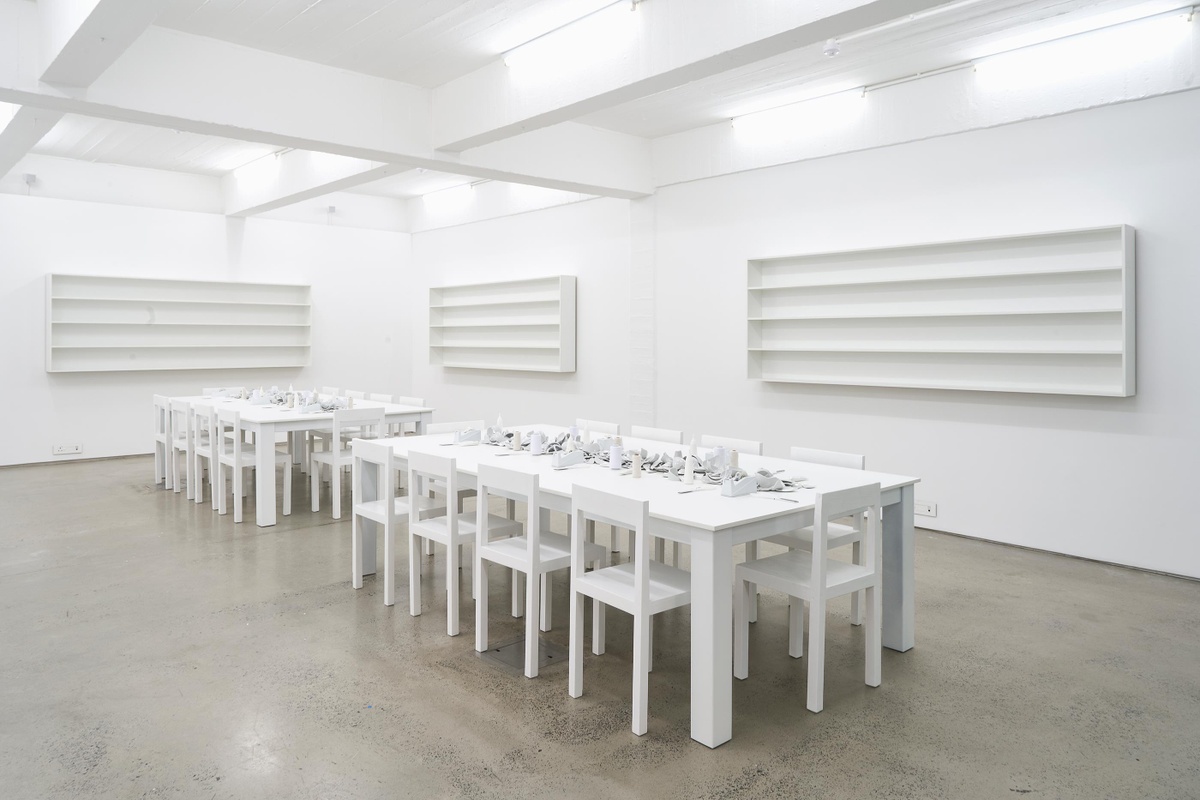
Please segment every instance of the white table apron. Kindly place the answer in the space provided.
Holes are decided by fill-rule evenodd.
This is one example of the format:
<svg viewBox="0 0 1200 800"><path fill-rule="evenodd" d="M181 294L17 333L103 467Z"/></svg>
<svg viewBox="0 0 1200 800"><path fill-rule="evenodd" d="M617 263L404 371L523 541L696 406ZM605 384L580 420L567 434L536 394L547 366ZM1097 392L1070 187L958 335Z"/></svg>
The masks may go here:
<svg viewBox="0 0 1200 800"><path fill-rule="evenodd" d="M244 401L199 397L187 397L189 401L213 402L217 406L236 407L241 413L241 421L244 429L254 433L256 442L274 443L278 434L312 430L330 430L332 423L332 412L305 413L272 405L254 405ZM260 479L255 481L256 521L259 528L276 525L275 450L271 447L256 447L256 473L260 476L272 476L272 479ZM383 407L386 424L415 423L417 434L422 434L430 420L434 409L369 401L355 401L360 408Z"/></svg>
<svg viewBox="0 0 1200 800"><path fill-rule="evenodd" d="M791 530L812 522L815 495L812 491L789 494L798 504L760 497L735 498L748 513L753 502L757 511L722 526L706 527L700 522L674 518L662 508L672 497L663 493L663 484L676 494L683 485L650 474L637 481L594 466L558 471L549 469L550 458L529 455L499 456L506 451L488 446L441 447L452 438L448 434L418 438L406 437L390 440L399 466L407 463L407 450L414 448L457 458L463 487L475 485L475 470L480 461L527 469L534 463L540 468L543 510L570 512L570 488L576 480L613 491L659 497L659 512L651 499L651 521L654 535L691 546L691 738L715 748L732 737L732 612L733 546ZM831 481L841 486L880 481L883 487L884 518L883 641L888 648L904 652L914 646L913 494L916 478L806 464L782 459L742 455L742 467L753 469L762 464L773 470L786 466L809 477L819 488ZM366 520L358 522L363 574L375 573L377 525ZM360 470L356 460L354 485L364 501L378 499L375 470ZM714 488L707 493L686 495L694 505L729 510L729 504L714 504L720 493ZM650 450L675 446L624 438L627 447L643 446ZM549 432L561 430L556 426L522 426Z"/></svg>

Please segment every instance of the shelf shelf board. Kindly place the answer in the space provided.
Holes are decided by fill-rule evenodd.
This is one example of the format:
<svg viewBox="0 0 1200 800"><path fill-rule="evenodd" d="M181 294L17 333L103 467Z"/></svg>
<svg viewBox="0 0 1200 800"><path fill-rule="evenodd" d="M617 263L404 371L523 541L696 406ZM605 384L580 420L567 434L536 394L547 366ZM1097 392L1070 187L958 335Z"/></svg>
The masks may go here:
<svg viewBox="0 0 1200 800"><path fill-rule="evenodd" d="M469 322L448 324L444 323L438 324L431 323L429 327L433 329L502 328L524 328L531 327L560 328L560 323L556 321L552 322L532 322L525 321L521 322Z"/></svg>
<svg viewBox="0 0 1200 800"><path fill-rule="evenodd" d="M172 344L126 345L51 345L51 350L119 350L123 351L138 350L216 350L239 349L286 349L309 348L311 344L264 344Z"/></svg>
<svg viewBox="0 0 1200 800"><path fill-rule="evenodd" d="M842 286L857 287L868 287L878 285L891 285L911 283L928 283L952 281L965 281L1012 277L1017 278L1037 276L1050 276L1110 272L1121 273L1121 266L1100 265L1092 266L1050 270L993 271L969 275L933 275L905 277L874 278L854 280L840 280L801 282L768 286L748 286L750 292L764 292L816 288L828 288Z"/></svg>
<svg viewBox="0 0 1200 800"><path fill-rule="evenodd" d="M480 344L430 344L430 348L445 350L461 350L466 349L470 350L483 349L526 350L559 350L558 344L506 344L482 343Z"/></svg>
<svg viewBox="0 0 1200 800"><path fill-rule="evenodd" d="M430 310L489 308L487 307L506 307L536 305L559 305L558 298L548 297L550 298L527 298L500 300L487 300L476 302L453 303L449 304L430 304Z"/></svg>
<svg viewBox="0 0 1200 800"><path fill-rule="evenodd" d="M141 328L152 327L206 327L229 328L233 327L246 328L310 328L310 323L284 323L232 322L126 322L75 320L52 320L53 326L68 325L133 326Z"/></svg>
<svg viewBox="0 0 1200 800"><path fill-rule="evenodd" d="M283 307L311 308L311 303L288 303L230 300L177 299L163 298L133 298L70 296L53 296L51 302L122 303L133 303L141 305L151 304L192 305L222 305L226 306Z"/></svg>
<svg viewBox="0 0 1200 800"><path fill-rule="evenodd" d="M976 381L922 380L906 381L891 379L873 379L868 376L853 378L813 375L777 377L761 375L755 377L774 383L792 383L914 389L932 389L1031 393L1121 397L1125 394L1109 385L1026 383L995 381Z"/></svg>
<svg viewBox="0 0 1200 800"><path fill-rule="evenodd" d="M1122 313L1123 309L1118 306L1099 308L1078 308L1074 309L1062 308L1013 310L953 310L935 313L927 312L884 312L841 314L794 314L786 316L758 317L749 317L748 322L776 322L816 320L899 319L924 318L931 319L963 317L990 316L1032 316L1055 315L1092 315Z"/></svg>
<svg viewBox="0 0 1200 800"><path fill-rule="evenodd" d="M988 355L1080 355L1121 356L1123 351L1118 345L1101 348L1067 348L1061 347L1039 348L960 347L950 346L924 347L876 346L830 346L763 347L748 347L749 352L772 353L854 353L905 354L935 354L958 355L965 354Z"/></svg>

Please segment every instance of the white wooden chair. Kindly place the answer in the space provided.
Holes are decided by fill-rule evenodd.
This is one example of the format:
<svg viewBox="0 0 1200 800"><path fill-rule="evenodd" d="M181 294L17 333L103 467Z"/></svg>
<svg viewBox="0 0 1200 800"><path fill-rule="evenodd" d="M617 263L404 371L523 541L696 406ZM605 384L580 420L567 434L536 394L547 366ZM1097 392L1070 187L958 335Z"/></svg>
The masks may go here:
<svg viewBox="0 0 1200 800"><path fill-rule="evenodd" d="M361 524L364 519L377 523L383 528L384 550L384 606L394 606L395 588L395 536L397 525L402 521L407 525L410 503L416 503L420 514L426 516L445 514L445 507L426 497L395 497L395 464L391 448L386 444L364 441L359 443L355 459L352 511L352 584L355 589L362 588L364 568ZM370 501L364 500L363 484L367 479L375 481L377 499Z"/></svg>
<svg viewBox="0 0 1200 800"><path fill-rule="evenodd" d="M690 576L686 571L650 560L650 547L648 501L638 501L576 484L572 491L569 692L571 697L581 697L583 689L583 640L584 612L582 598L589 597L598 602L593 614L593 654L602 655L605 647L604 615L606 606L611 605L634 616L632 731L642 736L648 728L648 674L652 666L652 619L654 614L690 604ZM585 536L586 523L589 519L632 530L636 539L632 562L584 572L587 555Z"/></svg>
<svg viewBox="0 0 1200 800"><path fill-rule="evenodd" d="M419 407L425 407L425 402L423 398L403 396L396 396L394 402L398 404ZM400 436L410 432L415 432L416 427L416 423L401 423L396 426ZM424 433L431 433L427 429Z"/></svg>
<svg viewBox="0 0 1200 800"><path fill-rule="evenodd" d="M460 629L459 612L459 577L462 555L461 546L475 541L477 533L478 515L446 511L442 514L421 518L417 505L409 505L409 526L410 614L418 617L421 613L421 573L420 538L446 547L447 634L451 636L458 635ZM430 479L439 480L447 487L447 497L456 496L458 489L455 459L410 450L408 460L409 485L414 493L419 493L423 481ZM487 521L488 528L493 534L514 536L520 533L521 527L518 522L491 515ZM473 596L477 593L473 582Z"/></svg>
<svg viewBox="0 0 1200 800"><path fill-rule="evenodd" d="M598 434L609 436L619 436L621 432L619 423L583 419L577 418L574 425L579 429L581 436L586 429L592 436Z"/></svg>
<svg viewBox="0 0 1200 800"><path fill-rule="evenodd" d="M763 448L762 442L723 436L701 435L699 444L703 448L714 448L722 445L727 451L736 450L740 453L748 453L762 456Z"/></svg>
<svg viewBox="0 0 1200 800"><path fill-rule="evenodd" d="M634 438L644 439L659 442L674 444L683 444L683 432L678 430L636 425L632 425L630 429L630 436Z"/></svg>
<svg viewBox="0 0 1200 800"><path fill-rule="evenodd" d="M222 515L226 514L225 469L232 469L232 488L235 524L242 522L244 500L246 493L244 481L246 471L256 469L256 447L270 447L274 451L274 443L262 441L252 444L246 443L238 409L218 408L216 412L218 425L216 429L217 473L214 484L218 500L218 512ZM291 457L286 453L274 452L275 465L284 465L283 498L283 515L290 515L292 495L291 480ZM275 480L275 474L257 475L257 481ZM223 439L225 427L230 428L232 435L231 440Z"/></svg>
<svg viewBox="0 0 1200 800"><path fill-rule="evenodd" d="M341 468L353 465L353 453L349 443L343 440L343 433L352 428L357 438L382 438L384 414L382 408L364 408L359 409L338 409L333 412L332 428L329 442L333 445L327 450L310 453L309 460L311 507L313 512L318 512L320 503L321 465L328 466L330 473L333 519L341 519Z"/></svg>
<svg viewBox="0 0 1200 800"><path fill-rule="evenodd" d="M170 398L160 395L154 395L153 398L155 458L155 484L162 483L166 489L172 489L170 467Z"/></svg>
<svg viewBox="0 0 1200 800"><path fill-rule="evenodd" d="M798 447L793 446L790 453L791 460L861 470L865 469L865 455ZM826 544L830 550L852 544L852 561L857 564L861 564L861 531L858 526L831 521ZM813 531L810 525L791 532L767 537L763 540L793 549L812 550ZM862 625L862 592L855 592L851 598L851 624ZM747 544L747 560L757 558L757 542ZM757 591L753 593L754 602L750 612L750 622L757 622Z"/></svg>
<svg viewBox="0 0 1200 800"><path fill-rule="evenodd" d="M170 430L170 471L173 477L173 492L180 493L182 484L186 485L186 499L193 499L194 485L192 455L193 442L192 419L192 411L190 402L184 399L174 398L169 402ZM179 466L181 457L183 462L182 473Z"/></svg>
<svg viewBox="0 0 1200 800"><path fill-rule="evenodd" d="M514 570L514 605L517 599L518 586L517 575L524 575L525 655L525 676L531 679L538 676L539 630L549 630L552 590L548 574L570 567L571 550L570 537L542 529L538 476L481 464L478 471L477 536L475 552L476 598L476 651L485 652L489 645L488 622L488 576L485 561ZM524 535L492 539L491 515L487 513L488 499L493 496L526 503L527 513ZM605 565L608 556L604 547L586 543L584 557L585 564L599 568ZM593 613L598 609L594 602Z"/></svg>
<svg viewBox="0 0 1200 800"><path fill-rule="evenodd" d="M195 480L195 489L192 496L197 505L204 501L205 469L207 469L207 482L210 487L209 495L212 508L217 509L217 497L215 489L217 466L214 460L213 442L221 442L220 438L216 433L217 418L213 403L195 402L193 406L193 457L192 474Z"/></svg>
<svg viewBox="0 0 1200 800"><path fill-rule="evenodd" d="M348 398L352 398L356 400L366 400L366 393L361 391L343 390L343 395Z"/></svg>
<svg viewBox="0 0 1200 800"><path fill-rule="evenodd" d="M748 676L749 609L755 584L783 592L789 596L789 654L796 658L803 657L803 616L800 603L807 600L809 607L807 708L814 713L823 709L825 620L827 600L862 590L866 591L865 654L865 683L877 687L881 681L881 602L882 551L880 519L880 485L876 484L817 494L812 551L796 550L739 564L735 568L734 676L742 680ZM864 564L852 564L828 558L828 532L831 521L851 516L857 525L864 526Z"/></svg>

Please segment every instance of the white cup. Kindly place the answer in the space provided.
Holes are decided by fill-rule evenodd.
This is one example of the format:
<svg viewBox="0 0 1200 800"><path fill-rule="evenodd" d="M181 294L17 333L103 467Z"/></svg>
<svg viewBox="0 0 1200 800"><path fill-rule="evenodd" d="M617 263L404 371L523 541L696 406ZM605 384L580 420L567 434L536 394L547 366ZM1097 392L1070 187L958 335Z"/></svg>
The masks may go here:
<svg viewBox="0 0 1200 800"><path fill-rule="evenodd" d="M543 435L539 432L535 432L531 434L530 451L532 455L541 455L543 451L544 439Z"/></svg>
<svg viewBox="0 0 1200 800"><path fill-rule="evenodd" d="M617 470L621 469L622 465L622 447L619 445L611 445L609 452L610 469Z"/></svg>

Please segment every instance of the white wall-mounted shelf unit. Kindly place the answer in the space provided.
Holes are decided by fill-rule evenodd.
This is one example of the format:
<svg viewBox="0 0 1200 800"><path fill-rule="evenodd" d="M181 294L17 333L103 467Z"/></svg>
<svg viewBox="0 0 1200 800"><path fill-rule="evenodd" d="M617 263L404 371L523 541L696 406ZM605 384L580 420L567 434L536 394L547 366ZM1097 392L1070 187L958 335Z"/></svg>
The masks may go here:
<svg viewBox="0 0 1200 800"><path fill-rule="evenodd" d="M432 364L457 368L553 372L574 372L576 365L576 279L573 275L500 282L430 288L430 355Z"/></svg>
<svg viewBox="0 0 1200 800"><path fill-rule="evenodd" d="M299 367L309 364L311 291L309 286L228 282L192 281L51 274L47 276L46 372L75 372Z"/></svg>
<svg viewBox="0 0 1200 800"><path fill-rule="evenodd" d="M1101 228L752 260L748 265L748 357L750 378L778 382L1112 396L1131 396L1135 393L1134 302L1134 228L1120 225Z"/></svg>

